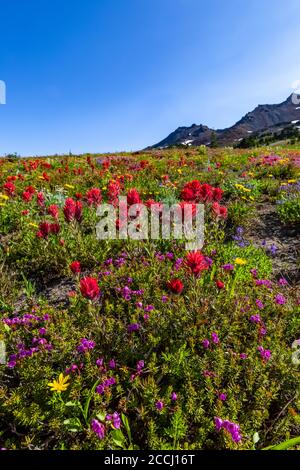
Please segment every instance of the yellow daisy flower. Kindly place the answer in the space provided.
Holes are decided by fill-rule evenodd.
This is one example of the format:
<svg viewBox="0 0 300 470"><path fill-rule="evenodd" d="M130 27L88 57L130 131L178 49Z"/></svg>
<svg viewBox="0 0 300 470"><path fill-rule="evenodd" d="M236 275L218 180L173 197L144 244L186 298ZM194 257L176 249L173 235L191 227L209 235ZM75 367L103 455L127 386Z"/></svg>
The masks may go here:
<svg viewBox="0 0 300 470"><path fill-rule="evenodd" d="M248 262L244 259L240 258L236 258L235 260L235 264L236 264L241 266L246 264Z"/></svg>
<svg viewBox="0 0 300 470"><path fill-rule="evenodd" d="M69 379L69 376L64 377L63 373L62 372L59 376L58 380L53 380L53 382L52 383L48 383L48 385L51 389L51 391L56 392L62 392L66 390L70 384L68 383Z"/></svg>

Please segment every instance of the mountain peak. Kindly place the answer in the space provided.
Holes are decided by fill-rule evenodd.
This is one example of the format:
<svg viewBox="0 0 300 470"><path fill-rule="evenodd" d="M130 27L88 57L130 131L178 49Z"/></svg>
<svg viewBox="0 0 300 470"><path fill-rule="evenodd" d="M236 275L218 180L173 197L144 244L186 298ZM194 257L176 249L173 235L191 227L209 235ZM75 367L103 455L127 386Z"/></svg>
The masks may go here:
<svg viewBox="0 0 300 470"><path fill-rule="evenodd" d="M257 106L254 110L249 112L244 116L235 124L228 128L215 131L207 126L202 124L198 125L194 124L188 127L179 127L163 140L153 146L153 148L167 147L180 144L189 146L210 145L211 138L214 131L217 135L217 140L220 145L233 145L252 134L256 134L260 132L265 132L277 126L281 126L285 127L291 125L295 125L300 119L300 95L299 98L299 106L295 100L295 94L291 94L286 100L278 104L262 104Z"/></svg>

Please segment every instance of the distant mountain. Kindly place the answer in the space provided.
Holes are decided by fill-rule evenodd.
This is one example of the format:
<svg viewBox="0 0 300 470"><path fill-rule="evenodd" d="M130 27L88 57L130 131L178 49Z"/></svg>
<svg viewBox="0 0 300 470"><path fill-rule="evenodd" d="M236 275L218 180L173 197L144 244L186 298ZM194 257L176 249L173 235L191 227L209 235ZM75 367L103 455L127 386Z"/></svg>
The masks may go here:
<svg viewBox="0 0 300 470"><path fill-rule="evenodd" d="M209 146L214 142L221 146L238 145L238 143L252 135L258 136L262 133L269 133L280 132L286 128L292 126L300 128L300 105L295 104L293 98L296 96L292 94L283 102L279 104L265 105L259 105L252 111L248 113L239 121L230 128L214 130L204 125L198 125L194 124L189 127L179 127L167 137L150 148L163 148L178 145L194 146L205 145ZM300 96L298 100L300 104Z"/></svg>

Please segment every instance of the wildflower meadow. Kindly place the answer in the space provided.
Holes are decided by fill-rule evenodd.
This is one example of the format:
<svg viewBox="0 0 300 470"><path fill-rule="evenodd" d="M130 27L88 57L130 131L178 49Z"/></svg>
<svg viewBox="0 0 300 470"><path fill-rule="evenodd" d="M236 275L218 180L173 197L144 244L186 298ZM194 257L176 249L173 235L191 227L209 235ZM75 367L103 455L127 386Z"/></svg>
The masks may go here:
<svg viewBox="0 0 300 470"><path fill-rule="evenodd" d="M299 386L300 344L299 236L300 232L300 151L296 146L237 150L231 148L209 149L202 146L106 155L71 155L40 158L2 158L0 164L0 448L10 450L199 450L257 450L279 446L297 448L300 444ZM204 242L200 249L187 249L184 237L169 236L102 239L97 238L98 210L103 203L114 207L118 216L113 224L117 234L124 226L123 212L139 234L139 214L130 215L130 208L136 204L159 212L161 204L178 205L180 214L188 204L192 209L199 203L204 207Z"/></svg>

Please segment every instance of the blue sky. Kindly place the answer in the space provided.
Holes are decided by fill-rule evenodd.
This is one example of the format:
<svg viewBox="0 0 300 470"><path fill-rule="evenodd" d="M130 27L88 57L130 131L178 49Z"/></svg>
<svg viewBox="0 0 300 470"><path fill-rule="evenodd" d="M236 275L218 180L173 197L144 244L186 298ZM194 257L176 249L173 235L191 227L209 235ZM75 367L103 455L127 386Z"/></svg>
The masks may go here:
<svg viewBox="0 0 300 470"><path fill-rule="evenodd" d="M258 104L282 102L292 91L291 82L300 79L299 49L300 0L226 0L27 0L0 0L0 79L7 83L7 105L0 105L0 155L15 152L25 155L38 155L58 153L108 152L139 149L157 142L179 126L201 123L217 128L229 126Z"/></svg>

